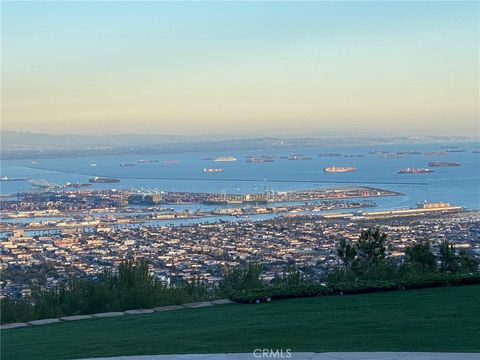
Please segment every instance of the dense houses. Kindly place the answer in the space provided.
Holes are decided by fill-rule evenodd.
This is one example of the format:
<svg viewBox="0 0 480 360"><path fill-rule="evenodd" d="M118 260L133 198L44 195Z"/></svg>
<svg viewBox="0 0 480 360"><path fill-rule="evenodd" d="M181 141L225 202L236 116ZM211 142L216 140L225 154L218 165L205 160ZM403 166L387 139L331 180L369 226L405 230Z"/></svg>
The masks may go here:
<svg viewBox="0 0 480 360"><path fill-rule="evenodd" d="M25 271L48 267L48 278L41 286L52 287L72 273L81 276L99 276L106 270L114 270L123 259L130 258L134 259L145 258L149 260L152 274L163 281L169 282L181 279L188 281L196 279L213 283L218 282L227 268L246 262L262 262L264 266L263 278L270 279L283 272L286 266L294 264L304 272L307 277L322 279L328 271L337 265L336 248L339 239L344 238L355 242L364 228L378 227L388 235L387 250L389 256L401 258L407 246L424 239L430 240L435 252L442 240L447 239L458 249L463 248L480 260L480 211L463 211L454 213L441 213L427 216L378 219L353 218L347 219L328 219L321 216L307 215L288 215L269 220L258 221L246 220L227 222L204 223L176 226L149 226L142 224L133 226L83 229L65 229L58 233L45 232L41 235L29 236L26 232L19 230L2 239L0 253L3 276L2 280L1 295L23 296L27 294L36 280L26 281L20 274Z"/></svg>

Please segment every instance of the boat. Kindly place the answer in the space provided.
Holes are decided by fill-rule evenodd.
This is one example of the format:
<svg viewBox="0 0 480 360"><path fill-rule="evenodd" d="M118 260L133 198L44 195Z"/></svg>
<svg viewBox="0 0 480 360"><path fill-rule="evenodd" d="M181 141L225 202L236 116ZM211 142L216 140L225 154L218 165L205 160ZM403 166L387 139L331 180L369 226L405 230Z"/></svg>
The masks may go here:
<svg viewBox="0 0 480 360"><path fill-rule="evenodd" d="M148 160L142 159L137 161L140 163L157 163L160 161L158 160Z"/></svg>
<svg viewBox="0 0 480 360"><path fill-rule="evenodd" d="M461 166L461 163L457 162L441 162L435 161L437 162L429 162L428 165L430 167L448 167Z"/></svg>
<svg viewBox="0 0 480 360"><path fill-rule="evenodd" d="M180 163L180 161L176 160L166 160L162 161L162 164L165 165L175 165Z"/></svg>
<svg viewBox="0 0 480 360"><path fill-rule="evenodd" d="M446 149L448 150L444 150L448 153L456 153L465 152L465 150L461 149Z"/></svg>
<svg viewBox="0 0 480 360"><path fill-rule="evenodd" d="M220 156L222 157L218 157L213 161L220 162L231 162L236 161L238 160L234 157L230 156Z"/></svg>
<svg viewBox="0 0 480 360"><path fill-rule="evenodd" d="M120 182L120 180L115 178L101 177L95 176L97 177L90 178L89 181L91 183L116 183Z"/></svg>
<svg viewBox="0 0 480 360"><path fill-rule="evenodd" d="M212 173L223 172L223 169L219 168L203 168L203 172L206 173Z"/></svg>
<svg viewBox="0 0 480 360"><path fill-rule="evenodd" d="M27 179L25 178L12 178L5 176L3 177L1 177L1 181L27 181Z"/></svg>
<svg viewBox="0 0 480 360"><path fill-rule="evenodd" d="M266 156L250 156L249 158L248 156L246 162L249 163L259 163L272 162L274 161L273 158Z"/></svg>
<svg viewBox="0 0 480 360"><path fill-rule="evenodd" d="M425 155L430 156L443 156L448 155L447 152L426 152Z"/></svg>
<svg viewBox="0 0 480 360"><path fill-rule="evenodd" d="M90 163L89 166L94 167L98 166L94 163Z"/></svg>
<svg viewBox="0 0 480 360"><path fill-rule="evenodd" d="M357 171L357 168L353 167L338 167L334 166L332 167L326 167L322 170L325 172L331 173L344 172L353 172Z"/></svg>
<svg viewBox="0 0 480 360"><path fill-rule="evenodd" d="M403 168L405 169L401 169L397 172L400 174L416 174L427 173L431 173L435 172L431 169L427 168Z"/></svg>
<svg viewBox="0 0 480 360"><path fill-rule="evenodd" d="M290 160L310 160L313 158L306 156L305 156L301 154L294 154L290 155L287 159Z"/></svg>
<svg viewBox="0 0 480 360"><path fill-rule="evenodd" d="M348 154L344 155L344 157L349 158L357 158L364 157L364 155L362 154Z"/></svg>
<svg viewBox="0 0 480 360"><path fill-rule="evenodd" d="M339 153L321 153L317 155L320 157L338 157L342 155Z"/></svg>
<svg viewBox="0 0 480 360"><path fill-rule="evenodd" d="M89 183L75 183L67 182L63 185L66 187L75 188L79 188L91 186L91 184Z"/></svg>
<svg viewBox="0 0 480 360"><path fill-rule="evenodd" d="M123 167L132 167L136 165L132 163L131 163L121 163L120 166Z"/></svg>

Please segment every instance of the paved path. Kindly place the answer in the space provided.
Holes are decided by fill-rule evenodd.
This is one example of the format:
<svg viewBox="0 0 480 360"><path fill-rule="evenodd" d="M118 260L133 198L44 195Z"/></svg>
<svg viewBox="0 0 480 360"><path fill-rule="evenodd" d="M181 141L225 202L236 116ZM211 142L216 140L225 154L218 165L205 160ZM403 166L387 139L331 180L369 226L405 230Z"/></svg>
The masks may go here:
<svg viewBox="0 0 480 360"><path fill-rule="evenodd" d="M116 357L104 358L95 358L94 360L236 360L279 359L302 360L480 360L480 353L439 353L417 352L338 352L315 353L309 352L302 353L298 352L294 353L268 353L262 354L261 350L253 353L217 354L195 354L173 355L135 356ZM82 359L85 360L92 360L94 359Z"/></svg>

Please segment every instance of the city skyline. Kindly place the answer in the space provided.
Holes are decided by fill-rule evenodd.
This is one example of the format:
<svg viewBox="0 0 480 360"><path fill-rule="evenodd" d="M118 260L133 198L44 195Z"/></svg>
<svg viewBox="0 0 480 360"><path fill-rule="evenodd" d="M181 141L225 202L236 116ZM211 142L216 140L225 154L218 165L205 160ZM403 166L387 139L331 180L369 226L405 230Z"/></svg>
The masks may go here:
<svg viewBox="0 0 480 360"><path fill-rule="evenodd" d="M217 3L125 2L2 2L2 130L54 133L104 134L113 133L150 133L184 135L293 135L333 133L452 135L474 135L479 133L479 4L475 2L388 2Z"/></svg>

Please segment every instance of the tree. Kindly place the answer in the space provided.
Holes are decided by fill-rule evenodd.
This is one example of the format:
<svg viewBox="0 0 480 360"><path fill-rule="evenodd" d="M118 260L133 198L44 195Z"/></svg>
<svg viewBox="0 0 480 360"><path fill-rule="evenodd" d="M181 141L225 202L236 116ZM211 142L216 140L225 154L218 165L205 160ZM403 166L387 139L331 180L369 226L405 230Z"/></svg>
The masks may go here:
<svg viewBox="0 0 480 360"><path fill-rule="evenodd" d="M382 263L385 258L385 248L386 234L381 233L379 229L369 229L362 232L356 246L359 261L366 265L367 267L371 267L380 263Z"/></svg>
<svg viewBox="0 0 480 360"><path fill-rule="evenodd" d="M465 249L463 249L459 251L458 258L458 263L461 271L465 273L470 273L475 272L477 271L477 267L478 265L474 258L473 258L469 255L467 253Z"/></svg>
<svg viewBox="0 0 480 360"><path fill-rule="evenodd" d="M222 280L219 284L219 290L221 294L230 295L234 291L242 290L247 289L252 289L261 288L266 284L260 279L260 275L262 270L262 265L259 263L249 263L245 266L240 265L234 268L228 270Z"/></svg>
<svg viewBox="0 0 480 360"><path fill-rule="evenodd" d="M349 242L348 242L343 238L339 240L339 244L337 248L337 252L338 256L344 264L348 268L352 262L357 254L357 249Z"/></svg>
<svg viewBox="0 0 480 360"><path fill-rule="evenodd" d="M447 240L443 240L440 246L440 250L439 252L441 264L441 272L457 272L459 269L455 254L455 250L454 245L449 243Z"/></svg>
<svg viewBox="0 0 480 360"><path fill-rule="evenodd" d="M429 241L425 241L423 242L417 243L407 248L405 254L406 254L405 263L409 266L417 270L424 271L432 271L436 270L436 257L431 250Z"/></svg>

